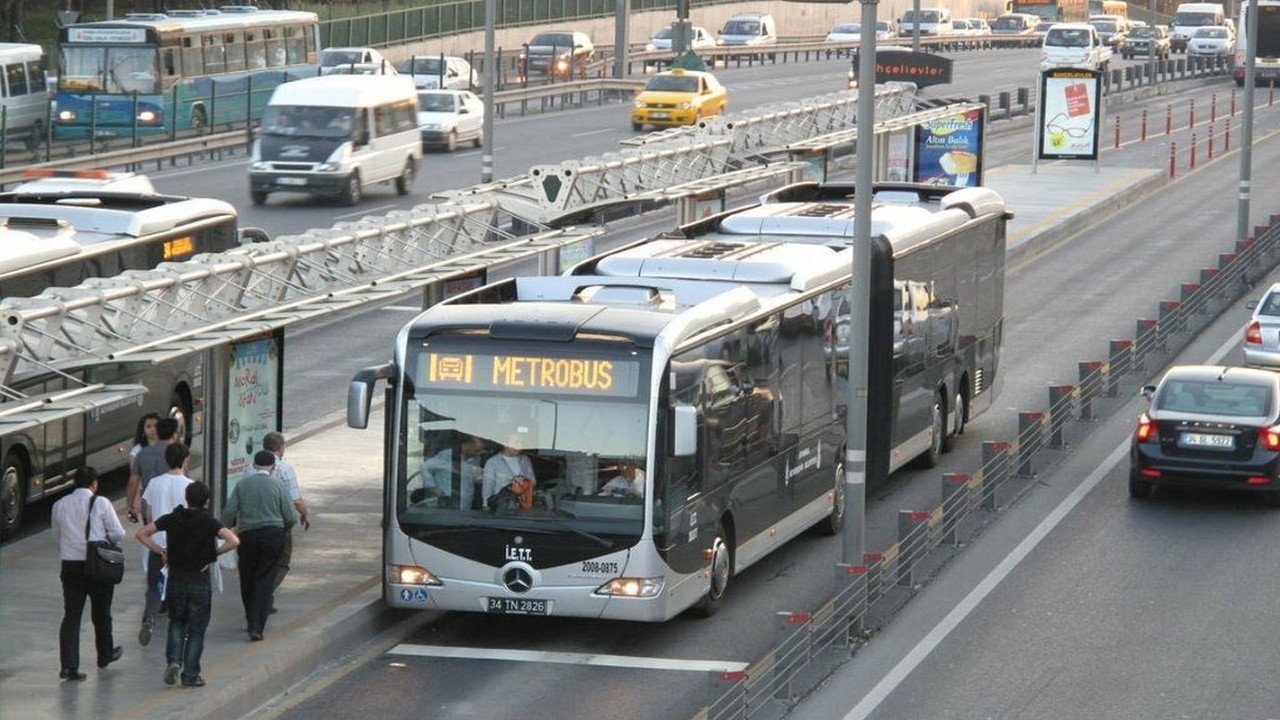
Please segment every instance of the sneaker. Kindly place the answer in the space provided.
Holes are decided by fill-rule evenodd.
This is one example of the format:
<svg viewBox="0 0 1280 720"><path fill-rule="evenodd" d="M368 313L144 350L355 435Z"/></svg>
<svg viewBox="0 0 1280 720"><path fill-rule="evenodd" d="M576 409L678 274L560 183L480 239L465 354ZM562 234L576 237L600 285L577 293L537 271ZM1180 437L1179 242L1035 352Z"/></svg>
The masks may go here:
<svg viewBox="0 0 1280 720"><path fill-rule="evenodd" d="M188 688L204 687L206 683L204 679L200 676L197 676L191 680L183 679L182 682L182 686Z"/></svg>
<svg viewBox="0 0 1280 720"><path fill-rule="evenodd" d="M141 646L147 646L150 642L152 638L152 634L154 625L154 621L144 621L138 633L138 640Z"/></svg>
<svg viewBox="0 0 1280 720"><path fill-rule="evenodd" d="M169 663L166 669L163 678L164 684L172 686L176 684L181 667L178 663Z"/></svg>

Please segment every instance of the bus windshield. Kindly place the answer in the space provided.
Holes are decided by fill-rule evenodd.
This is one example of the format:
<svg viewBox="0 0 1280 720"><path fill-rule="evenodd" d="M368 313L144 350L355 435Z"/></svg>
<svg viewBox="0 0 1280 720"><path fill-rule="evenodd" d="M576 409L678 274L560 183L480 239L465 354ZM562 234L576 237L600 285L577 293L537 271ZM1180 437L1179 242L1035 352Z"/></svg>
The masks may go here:
<svg viewBox="0 0 1280 720"><path fill-rule="evenodd" d="M411 535L446 529L475 528L563 531L594 536L638 536L643 526L645 493L648 402L643 380L645 363L636 358L596 353L550 354L530 348L508 354L485 352L444 353L423 350L412 362L412 385L406 388L403 410L403 460L395 491L397 517L402 528Z"/></svg>
<svg viewBox="0 0 1280 720"><path fill-rule="evenodd" d="M58 84L60 90L77 92L90 91L114 94L146 94L158 92L157 55L155 47L125 46L108 47L78 46L63 46L61 50L61 69Z"/></svg>

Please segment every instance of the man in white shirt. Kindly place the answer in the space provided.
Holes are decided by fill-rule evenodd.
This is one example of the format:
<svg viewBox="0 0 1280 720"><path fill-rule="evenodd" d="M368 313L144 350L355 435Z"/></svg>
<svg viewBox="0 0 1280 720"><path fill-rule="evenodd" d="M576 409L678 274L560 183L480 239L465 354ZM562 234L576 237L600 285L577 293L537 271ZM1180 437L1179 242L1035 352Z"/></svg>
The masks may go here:
<svg viewBox="0 0 1280 720"><path fill-rule="evenodd" d="M609 480L600 490L601 495L612 495L622 497L643 498L645 487L645 473L638 468L634 460L628 458L621 460L615 468L618 474Z"/></svg>
<svg viewBox="0 0 1280 720"><path fill-rule="evenodd" d="M142 494L143 516L144 525L152 523L155 519L168 514L178 507L184 507L186 487L193 482L185 475L191 451L182 442L172 442L165 447L165 459L169 471L151 478ZM164 565L163 558L159 553L151 552L148 556L148 579L142 621L138 637L141 646L148 646L153 633L156 615L161 603L161 571ZM164 531L155 534L155 542L162 548L167 547Z"/></svg>
<svg viewBox="0 0 1280 720"><path fill-rule="evenodd" d="M304 531L309 530L311 523L308 506L301 490L296 470L284 459L286 443L283 433L271 432L263 437L263 449L271 452L276 456L275 477L284 483L289 497L298 515L299 523ZM284 542L273 586L278 588L290 570L293 540L292 535L293 527L285 531ZM276 612L274 604L268 610L268 615Z"/></svg>
<svg viewBox="0 0 1280 720"><path fill-rule="evenodd" d="M484 465L483 476L482 497L485 504L503 488L508 486L516 477L525 477L532 481L535 487L537 482L532 465L531 460L520 452L521 442L518 436L513 435L507 441L500 452L492 456Z"/></svg>
<svg viewBox="0 0 1280 720"><path fill-rule="evenodd" d="M111 607L115 585L104 583L90 583L86 577L87 547L85 533L86 521L89 526L88 539L94 541L108 540L119 542L126 534L109 500L97 498L97 476L92 468L83 467L77 472L74 491L54 504L52 510L52 529L59 548L64 605L64 612L59 635L61 669L59 675L62 680L81 681L87 678L86 674L79 671L80 626L86 598L90 604L99 668L103 668L122 657L122 648L113 644Z"/></svg>

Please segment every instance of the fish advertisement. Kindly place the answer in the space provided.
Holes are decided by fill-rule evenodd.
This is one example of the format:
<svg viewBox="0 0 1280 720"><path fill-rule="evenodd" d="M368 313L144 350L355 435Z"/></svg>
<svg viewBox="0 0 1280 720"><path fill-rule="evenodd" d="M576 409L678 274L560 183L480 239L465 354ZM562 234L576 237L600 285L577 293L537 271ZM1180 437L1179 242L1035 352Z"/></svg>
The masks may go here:
<svg viewBox="0 0 1280 720"><path fill-rule="evenodd" d="M967 186L980 186L982 179L982 163L981 158L984 135L985 115L982 108L975 108L957 114L923 122L917 126L915 135L914 176L916 182L940 185Z"/></svg>

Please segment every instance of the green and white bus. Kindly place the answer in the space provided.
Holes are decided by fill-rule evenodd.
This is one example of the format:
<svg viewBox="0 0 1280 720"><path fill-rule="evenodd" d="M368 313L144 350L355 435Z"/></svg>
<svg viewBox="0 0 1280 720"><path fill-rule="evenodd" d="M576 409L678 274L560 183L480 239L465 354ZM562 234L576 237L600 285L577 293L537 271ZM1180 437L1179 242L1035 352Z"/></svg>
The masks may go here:
<svg viewBox="0 0 1280 720"><path fill-rule="evenodd" d="M128 13L124 19L73 25L61 29L58 44L59 71L53 123L56 138L115 137L167 133L258 118L276 85L318 73L318 15L309 12L261 10L251 6L230 6L217 10L172 10L165 14Z"/></svg>

